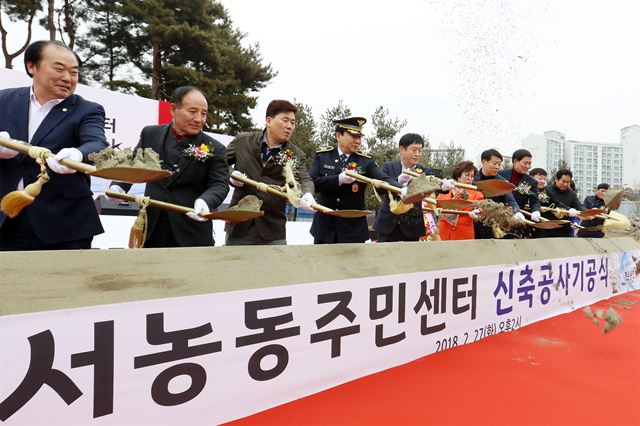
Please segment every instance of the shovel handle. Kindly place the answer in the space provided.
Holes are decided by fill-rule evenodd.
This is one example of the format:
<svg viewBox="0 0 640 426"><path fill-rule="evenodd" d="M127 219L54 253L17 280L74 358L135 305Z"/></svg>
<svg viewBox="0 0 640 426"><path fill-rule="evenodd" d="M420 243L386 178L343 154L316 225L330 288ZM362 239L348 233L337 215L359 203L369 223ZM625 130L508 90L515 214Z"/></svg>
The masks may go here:
<svg viewBox="0 0 640 426"><path fill-rule="evenodd" d="M354 172L352 171L345 171L346 175L354 178L362 182L373 185L374 178L372 179ZM380 188L390 191L398 195L402 195L402 189L389 184L387 182L381 181L382 183L380 186ZM437 201L432 198L426 197L425 199L429 204L436 205Z"/></svg>
<svg viewBox="0 0 640 426"><path fill-rule="evenodd" d="M254 180L247 177L245 177L234 171L230 174L233 179L256 188L260 187L259 186L260 182ZM276 196L277 196L286 200L290 200L289 199L288 195L281 191L277 189L267 185L266 191L262 191ZM325 213L334 211L332 209L327 207L316 203L310 207L317 211Z"/></svg>
<svg viewBox="0 0 640 426"><path fill-rule="evenodd" d="M525 215L529 217L531 217L532 213L528 211L521 209L520 211ZM540 217L540 222L545 222L549 221L549 219L542 217Z"/></svg>
<svg viewBox="0 0 640 426"><path fill-rule="evenodd" d="M461 214L468 215L472 212L470 211L465 211L450 209L437 209L429 207L428 207L424 209L426 210L436 212L438 212L448 214L456 214L460 215Z"/></svg>
<svg viewBox="0 0 640 426"><path fill-rule="evenodd" d="M175 212L182 213L195 212L192 208L185 207L180 205L169 203L152 199L149 199L149 205L153 207L159 208ZM110 191L106 191L105 193L108 197L121 199L133 202L136 202L137 197L129 194Z"/></svg>
<svg viewBox="0 0 640 426"><path fill-rule="evenodd" d="M370 178L349 170L345 171L345 173L348 176L352 177L357 180L365 183L373 185L374 181L375 180ZM381 182L380 188L390 191L398 195L401 195L402 189L389 184L389 183L382 181L378 181Z"/></svg>
<svg viewBox="0 0 640 426"><path fill-rule="evenodd" d="M0 145L10 149L12 149L26 155L29 155L29 150L33 145L20 141L3 138L0 138ZM66 158L59 160L59 162L70 168L83 173L89 174L97 171L96 167ZM55 156L51 151L45 153L45 158L55 157Z"/></svg>
<svg viewBox="0 0 640 426"><path fill-rule="evenodd" d="M234 171L230 174L233 179L256 188L258 188L261 182L256 181L247 177L245 177ZM277 196L288 201L289 197L285 193L277 189L267 185L266 190L261 191L269 194Z"/></svg>
<svg viewBox="0 0 640 426"><path fill-rule="evenodd" d="M477 186L474 185L461 183L462 182L453 181L454 186L465 189L476 190L478 190ZM424 174L418 173L414 171L404 169L402 172L403 173L414 177L418 177Z"/></svg>

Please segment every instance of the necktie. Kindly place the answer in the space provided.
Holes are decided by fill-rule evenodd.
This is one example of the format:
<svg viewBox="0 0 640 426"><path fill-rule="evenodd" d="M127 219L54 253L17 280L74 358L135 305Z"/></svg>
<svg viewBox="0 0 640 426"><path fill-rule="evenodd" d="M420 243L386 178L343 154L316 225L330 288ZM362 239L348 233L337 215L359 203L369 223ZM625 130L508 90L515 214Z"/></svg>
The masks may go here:
<svg viewBox="0 0 640 426"><path fill-rule="evenodd" d="M347 160L348 156L345 154L340 154L339 159L340 157L340 168L343 169L346 165Z"/></svg>

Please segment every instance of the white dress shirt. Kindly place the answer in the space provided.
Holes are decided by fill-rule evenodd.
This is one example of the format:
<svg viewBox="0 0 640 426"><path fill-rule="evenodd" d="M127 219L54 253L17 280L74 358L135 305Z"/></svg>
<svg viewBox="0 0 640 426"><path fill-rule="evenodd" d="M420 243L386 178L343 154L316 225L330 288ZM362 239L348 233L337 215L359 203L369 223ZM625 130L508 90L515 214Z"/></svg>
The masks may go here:
<svg viewBox="0 0 640 426"><path fill-rule="evenodd" d="M33 91L33 86L30 89L29 124L28 135L28 142L31 142L34 135L44 119L55 106L65 100L63 99L54 99L49 101L42 105L38 101Z"/></svg>

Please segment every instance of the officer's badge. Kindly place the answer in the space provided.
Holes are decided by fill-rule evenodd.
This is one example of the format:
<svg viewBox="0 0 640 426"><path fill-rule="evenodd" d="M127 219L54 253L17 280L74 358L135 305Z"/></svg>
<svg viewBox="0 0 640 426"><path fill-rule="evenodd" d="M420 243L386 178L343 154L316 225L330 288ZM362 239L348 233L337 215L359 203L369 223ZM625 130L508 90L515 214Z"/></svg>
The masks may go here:
<svg viewBox="0 0 640 426"><path fill-rule="evenodd" d="M354 182L351 187L353 193L354 193L358 192L359 188L359 187L358 183Z"/></svg>

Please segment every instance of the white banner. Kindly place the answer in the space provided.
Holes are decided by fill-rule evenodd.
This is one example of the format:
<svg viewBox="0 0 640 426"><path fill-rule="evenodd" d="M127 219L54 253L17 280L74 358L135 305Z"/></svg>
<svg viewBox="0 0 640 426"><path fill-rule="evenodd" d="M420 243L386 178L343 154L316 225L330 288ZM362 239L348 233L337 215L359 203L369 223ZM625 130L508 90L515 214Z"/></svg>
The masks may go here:
<svg viewBox="0 0 640 426"><path fill-rule="evenodd" d="M232 420L455 346L475 342L493 334L514 330L536 321L570 311L617 294L637 289L640 283L635 264L640 258L640 250L503 265L414 273L276 287L0 317L1 342L0 353L0 420L8 424L57 424L61 425L114 424L213 424Z"/></svg>

